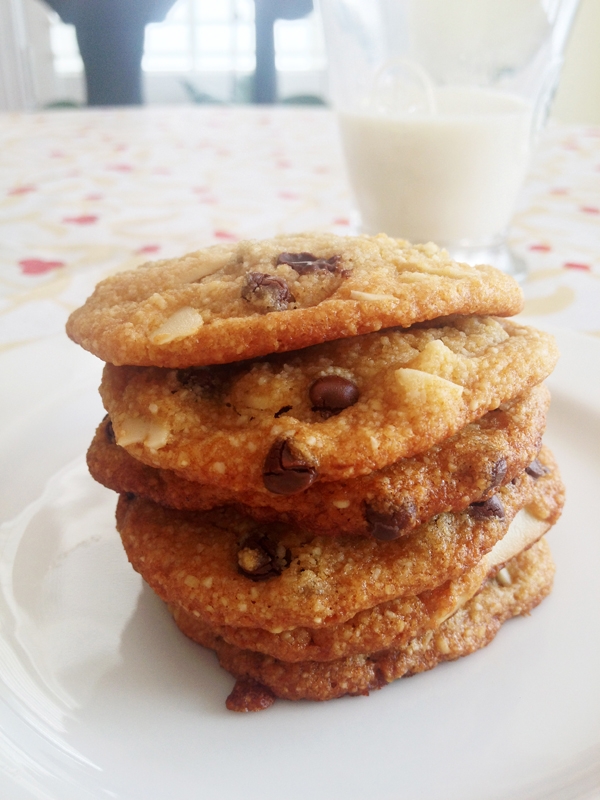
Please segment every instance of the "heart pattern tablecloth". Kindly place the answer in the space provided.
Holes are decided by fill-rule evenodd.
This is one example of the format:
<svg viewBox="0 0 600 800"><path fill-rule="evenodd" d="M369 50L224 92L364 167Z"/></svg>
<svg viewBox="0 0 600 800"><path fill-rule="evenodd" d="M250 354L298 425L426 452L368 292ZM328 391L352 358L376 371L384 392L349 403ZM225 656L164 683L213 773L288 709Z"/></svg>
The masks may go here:
<svg viewBox="0 0 600 800"><path fill-rule="evenodd" d="M353 231L353 200L345 173L334 116L328 109L178 106L0 115L0 352L62 331L69 312L82 303L97 281L115 271L130 268L146 261L174 256L213 243L304 230ZM544 132L526 184L522 192L511 231L511 245L530 265L525 285L527 316L600 336L600 127L553 127Z"/></svg>

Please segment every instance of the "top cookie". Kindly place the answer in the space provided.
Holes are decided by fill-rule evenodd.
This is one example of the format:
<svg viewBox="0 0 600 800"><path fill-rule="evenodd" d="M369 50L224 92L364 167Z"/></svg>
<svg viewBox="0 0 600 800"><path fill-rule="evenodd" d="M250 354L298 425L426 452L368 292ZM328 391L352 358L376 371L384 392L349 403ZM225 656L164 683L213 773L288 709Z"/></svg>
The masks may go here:
<svg viewBox="0 0 600 800"><path fill-rule="evenodd" d="M268 240L215 246L175 259L146 264L133 271L120 273L100 283L85 304L70 316L66 330L72 339L102 359L116 365L182 367L226 363L277 352L298 349L329 340L349 337L393 326L404 326L450 314L490 314L509 317L522 309L522 292L513 279L489 266L472 267L451 260L446 252L431 244L413 246L382 234L375 236L341 237L325 233L281 236Z"/></svg>

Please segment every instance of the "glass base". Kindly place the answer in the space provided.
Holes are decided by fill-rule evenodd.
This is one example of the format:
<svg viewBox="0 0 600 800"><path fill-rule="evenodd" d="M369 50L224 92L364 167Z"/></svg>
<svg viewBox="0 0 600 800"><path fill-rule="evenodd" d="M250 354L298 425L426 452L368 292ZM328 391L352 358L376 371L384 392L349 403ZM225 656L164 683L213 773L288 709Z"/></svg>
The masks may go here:
<svg viewBox="0 0 600 800"><path fill-rule="evenodd" d="M524 280L528 272L528 268L525 260L518 256L504 243L490 246L464 246L458 245L454 246L448 245L446 248L454 260L467 263L473 266L480 264L488 264L510 275L518 281Z"/></svg>
<svg viewBox="0 0 600 800"><path fill-rule="evenodd" d="M499 237L488 245L460 243L454 245L441 242L436 242L440 247L444 247L454 260L474 266L482 264L491 265L505 273L510 275L516 280L520 282L527 278L528 268L526 261L511 250L503 237ZM372 231L366 230L362 222L361 215L357 208L353 208L349 215L349 225L342 231L349 235L355 235L364 234L373 235Z"/></svg>

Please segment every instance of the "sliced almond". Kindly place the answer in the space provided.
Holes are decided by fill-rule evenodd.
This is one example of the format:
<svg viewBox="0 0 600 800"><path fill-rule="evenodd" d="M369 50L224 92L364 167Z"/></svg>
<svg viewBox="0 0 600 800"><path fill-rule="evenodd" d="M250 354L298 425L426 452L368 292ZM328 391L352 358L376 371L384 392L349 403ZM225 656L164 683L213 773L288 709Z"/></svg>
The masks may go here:
<svg viewBox="0 0 600 800"><path fill-rule="evenodd" d="M467 381L469 376L475 367L472 361L465 357L455 353L440 340L435 340L428 343L418 356L409 363L410 368L435 375L458 384L464 385Z"/></svg>
<svg viewBox="0 0 600 800"><path fill-rule="evenodd" d="M139 418L130 417L124 420L119 426L115 426L115 435L116 441L119 446L126 447L130 445L144 442L149 430L150 425L149 421Z"/></svg>
<svg viewBox="0 0 600 800"><path fill-rule="evenodd" d="M270 411L274 414L281 409L288 406L291 387L291 381L288 373L284 371L279 374L274 374L268 367L254 369L237 379L231 388L229 399L239 413L246 409Z"/></svg>
<svg viewBox="0 0 600 800"><path fill-rule="evenodd" d="M169 429L159 422L151 421L148 426L148 431L144 441L145 446L152 450L156 450L160 449L166 445L168 441L170 432Z"/></svg>
<svg viewBox="0 0 600 800"><path fill-rule="evenodd" d="M462 401L463 387L443 378L413 368L400 368L394 372L395 382L395 387L400 393L403 404L414 407L431 408L436 408L440 411L449 406L454 406Z"/></svg>
<svg viewBox="0 0 600 800"><path fill-rule="evenodd" d="M157 450L166 445L169 435L169 431L164 425L157 421L131 417L124 420L119 427L115 427L115 433L116 441L119 446L126 447L135 444L143 444L153 450Z"/></svg>
<svg viewBox="0 0 600 800"><path fill-rule="evenodd" d="M230 246L220 247L217 246L201 253L197 255L191 254L186 260L180 275L181 279L188 283L194 283L209 275L213 274L227 265L232 260L232 254Z"/></svg>
<svg viewBox="0 0 600 800"><path fill-rule="evenodd" d="M496 576L496 580L501 586L506 587L510 586L512 583L512 579L510 573L506 567L500 569Z"/></svg>
<svg viewBox="0 0 600 800"><path fill-rule="evenodd" d="M425 273L421 272L417 272L409 270L399 270L395 277L396 280L406 282L421 282L425 280L429 279L429 275Z"/></svg>
<svg viewBox="0 0 600 800"><path fill-rule="evenodd" d="M204 324L201 314L194 308L187 306L180 309L173 314L149 337L154 344L162 345L194 335Z"/></svg>
<svg viewBox="0 0 600 800"><path fill-rule="evenodd" d="M392 295L386 294L380 294L364 292L356 290L351 290L350 295L351 299L357 300L374 301L397 301L398 298Z"/></svg>
<svg viewBox="0 0 600 800"><path fill-rule="evenodd" d="M505 535L492 549L485 558L489 569L500 564L507 562L526 548L537 541L550 528L548 523L535 517L526 508L520 510L513 519Z"/></svg>

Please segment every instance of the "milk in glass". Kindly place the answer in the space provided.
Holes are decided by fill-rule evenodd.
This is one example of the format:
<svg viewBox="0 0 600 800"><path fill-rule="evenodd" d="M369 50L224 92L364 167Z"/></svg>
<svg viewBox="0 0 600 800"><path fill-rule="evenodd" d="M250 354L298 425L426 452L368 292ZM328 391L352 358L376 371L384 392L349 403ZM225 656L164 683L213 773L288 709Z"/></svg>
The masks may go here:
<svg viewBox="0 0 600 800"><path fill-rule="evenodd" d="M532 108L524 99L503 92L474 87L435 87L430 108L411 113L340 112L339 117L349 174L361 208L363 230L368 233L385 232L414 242L433 241L440 244L467 241L471 244L488 242L507 228L528 167L531 147Z"/></svg>

